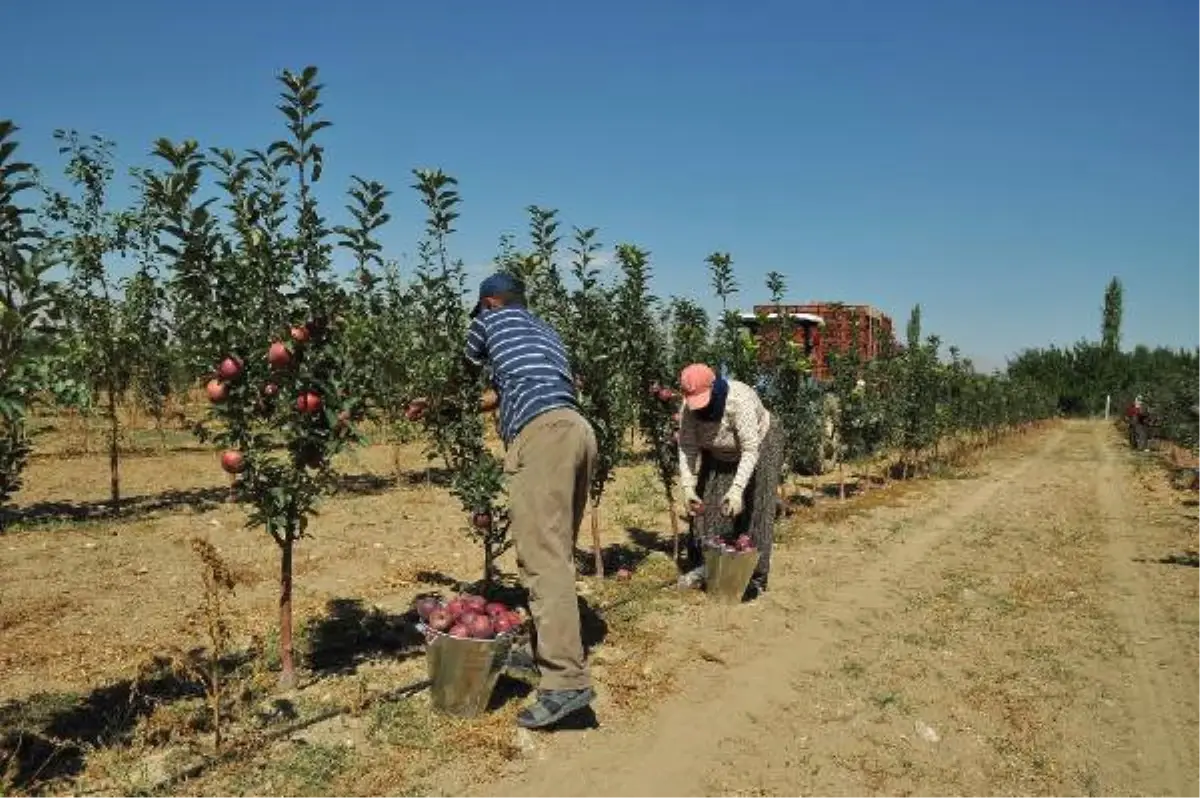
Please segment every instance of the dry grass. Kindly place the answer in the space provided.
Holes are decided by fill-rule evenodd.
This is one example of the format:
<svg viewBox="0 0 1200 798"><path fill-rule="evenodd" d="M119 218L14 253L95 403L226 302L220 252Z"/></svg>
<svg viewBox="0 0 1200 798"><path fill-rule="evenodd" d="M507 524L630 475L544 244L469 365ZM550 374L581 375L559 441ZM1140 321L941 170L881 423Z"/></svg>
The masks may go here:
<svg viewBox="0 0 1200 798"><path fill-rule="evenodd" d="M203 616L191 596L200 582L186 542L201 528L235 573L239 593L228 609L233 643L226 678L231 746L244 745L244 754L172 789L182 794L243 792L266 794L426 794L453 790L457 779L498 770L529 757L529 745L512 728L520 697L479 719L457 721L432 713L426 696L380 701L379 695L423 676L424 662L404 648L401 616L416 593L478 573L477 555L459 532L461 514L443 490L402 481L385 489L336 497L328 503L296 560L298 645L309 655L321 629L337 628L348 652L329 667L311 670L303 688L285 696L274 693L273 653L276 553L259 532L242 529L243 511L214 501L199 508L162 506L117 519L40 521L9 537L0 564L9 579L0 594L0 628L7 636L0 690L19 699L20 716L7 704L0 713L0 736L18 730L45 740L59 762L77 758L77 766L14 775L11 739L7 738L7 792L142 792L209 751L210 722L197 683L154 657L198 646ZM608 629L592 655L602 714L612 725L647 714L681 686L678 675L690 659L725 665L721 646L679 645L669 629L694 620L704 607L702 596L662 588L675 578L675 565L656 549L669 548L668 509L647 466L621 469L602 507L602 541L636 564L631 581L582 579L588 602L599 609ZM940 483L914 479L797 509L779 531L781 544L806 543L890 508L924 502ZM225 487L210 451L184 451L162 458L134 457L123 466L131 497ZM992 663L975 699L1009 719L1016 732L998 737L1020 758L1050 738L1030 685L1003 681L1011 663ZM27 507L69 496L84 502L104 500L108 476L101 458L72 460L42 457L20 502ZM1030 570L980 593L993 599L986 607L1008 628L1036 619L1038 608L1063 606L1063 581ZM903 647L924 649L965 629L979 608L963 601L961 584L928 600L929 625L907 630ZM397 467L419 477L424 461L417 446L372 446L345 460L352 474L390 478ZM876 668L864 668L859 705L879 718L893 719L910 698ZM905 767L901 753L883 745L873 760L857 763L884 790ZM335 706L346 711L273 743L260 742L268 735ZM860 530L859 543L888 544L886 526ZM966 460L947 476L961 476L979 460ZM34 701L36 685L60 691ZM75 738L50 734L69 726ZM1046 663L1045 678L1063 669ZM843 539L826 545L846 551Z"/></svg>

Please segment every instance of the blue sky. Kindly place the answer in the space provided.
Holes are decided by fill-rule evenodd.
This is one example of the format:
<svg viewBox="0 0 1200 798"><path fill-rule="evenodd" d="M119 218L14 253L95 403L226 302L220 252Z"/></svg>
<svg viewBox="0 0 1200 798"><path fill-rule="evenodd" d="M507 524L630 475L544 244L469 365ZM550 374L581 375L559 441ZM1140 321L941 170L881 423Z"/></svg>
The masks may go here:
<svg viewBox="0 0 1200 798"><path fill-rule="evenodd" d="M529 203L560 208L564 223L599 227L603 243L634 242L652 252L657 292L685 294L712 305L702 258L716 249L732 252L747 305L765 299L764 275L773 268L788 275L790 299L873 303L902 323L913 303L921 302L927 329L991 368L1018 348L1097 337L1103 285L1115 274L1125 282L1125 342L1195 347L1198 323L1197 3L1180 0L793 0L610 2L335 3L215 0L200 4L62 1L13 5L5 14L7 68L0 73L0 113L21 125L24 157L55 170L54 128L69 127L115 139L123 165L142 164L155 137L195 137L204 145L262 147L281 133L274 77L282 67L320 66L330 128L323 209L336 218L351 173L380 180L393 189L393 223L382 238L395 258L412 251L422 219L409 172L415 166L440 166L460 179L464 202L455 251L481 275L502 232L523 233Z"/></svg>

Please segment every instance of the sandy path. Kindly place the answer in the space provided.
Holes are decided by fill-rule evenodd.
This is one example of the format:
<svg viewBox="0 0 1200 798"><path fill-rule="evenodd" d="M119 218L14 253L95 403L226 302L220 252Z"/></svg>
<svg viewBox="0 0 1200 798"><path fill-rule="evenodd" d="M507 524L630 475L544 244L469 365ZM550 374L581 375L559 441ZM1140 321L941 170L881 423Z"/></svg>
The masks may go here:
<svg viewBox="0 0 1200 798"><path fill-rule="evenodd" d="M993 459L975 478L938 484L908 506L881 509L828 530L832 535L780 550L771 595L761 603L734 608L704 607L697 624L674 629L671 645L692 654L678 674L680 691L637 725L537 738L535 754L498 781L469 788L478 795L898 794L1197 794L1196 570L1134 561L1134 555L1158 556L1195 526L1181 517L1146 523L1128 458L1108 426L1073 422Z"/></svg>

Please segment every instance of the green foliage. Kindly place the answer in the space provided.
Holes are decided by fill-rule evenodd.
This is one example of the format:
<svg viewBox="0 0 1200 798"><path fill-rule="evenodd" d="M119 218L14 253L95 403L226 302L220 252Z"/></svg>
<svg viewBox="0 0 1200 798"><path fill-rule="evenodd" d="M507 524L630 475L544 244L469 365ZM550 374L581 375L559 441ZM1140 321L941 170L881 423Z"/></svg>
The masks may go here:
<svg viewBox="0 0 1200 798"><path fill-rule="evenodd" d="M486 446L484 420L479 411L481 396L485 387L480 374L464 359L464 344L469 318L464 300L466 275L463 263L448 256L448 244L460 200L455 179L439 170L415 170L416 188L427 211L425 236L418 249L418 263L410 301L417 310L422 338L421 350L412 372L412 391L430 404L422 423L429 437L428 455L431 459L442 458L450 472L451 490L472 520L465 528L483 547L485 582L494 578L494 562L511 544L503 501L504 477L502 461Z"/></svg>
<svg viewBox="0 0 1200 798"><path fill-rule="evenodd" d="M754 383L757 369L757 356L753 339L746 335L737 309L728 307L730 302L738 292L738 287L733 271L732 258L728 253L714 252L705 259L709 266L712 287L721 304L722 311L718 329L714 335L712 367L720 372L723 368L733 378L748 383Z"/></svg>
<svg viewBox="0 0 1200 798"><path fill-rule="evenodd" d="M288 137L242 155L216 148L203 154L195 141L158 141L154 154L165 164L165 172L143 175L144 194L160 225L160 251L168 264L171 315L193 374L207 377L227 395L212 404L208 423L200 429L201 439L214 441L242 463L225 465L238 475L236 496L249 507L247 526L265 528L281 549L281 634L285 683L294 679L291 646L291 560L293 543L304 535L322 497L337 488L334 457L357 440L353 423L362 416L363 404L345 347L340 344L349 302L333 276L331 232L319 211L312 187L323 173L324 153L316 134L331 123L318 118L320 90L315 66L296 73L285 71L279 78ZM378 250L367 233L343 236L356 255ZM213 177L226 203L217 209L218 197L200 198L206 177ZM221 375L219 363L237 363L236 373ZM269 348L284 351L273 362L267 359Z"/></svg>
<svg viewBox="0 0 1200 798"><path fill-rule="evenodd" d="M674 424L672 417L678 406L669 387L676 375L671 373L667 336L659 315L660 301L650 290L649 282L651 275L649 253L632 244L620 244L615 255L623 279L616 292L617 311L622 327L620 358L621 370L628 381L628 399L633 410L634 422L650 446L651 456L669 501L677 478L677 446L673 436Z"/></svg>
<svg viewBox="0 0 1200 798"><path fill-rule="evenodd" d="M22 203L22 194L34 187L31 165L14 159L18 145L14 138L18 127L6 120L0 120L0 300L0 414L0 509L4 508L22 484L22 473L32 449L27 422L31 402L45 384L43 362L51 344L47 326L54 319L55 309L52 303L53 284L46 279L51 265L43 231L27 219L34 211ZM0 529L4 522L4 514L0 512Z"/></svg>
<svg viewBox="0 0 1200 798"><path fill-rule="evenodd" d="M618 360L625 330L611 289L601 284L594 257L599 248L595 228L574 229L572 248L572 274L578 285L571 298L573 321L563 329L564 342L570 354L572 370L576 378L581 411L593 427L597 441L597 461L590 488L590 495L593 507L598 505L621 457L624 435L621 373Z"/></svg>
<svg viewBox="0 0 1200 798"><path fill-rule="evenodd" d="M693 300L675 297L670 301L670 324L671 372L676 375L688 364L700 362L708 363L714 361L708 313Z"/></svg>

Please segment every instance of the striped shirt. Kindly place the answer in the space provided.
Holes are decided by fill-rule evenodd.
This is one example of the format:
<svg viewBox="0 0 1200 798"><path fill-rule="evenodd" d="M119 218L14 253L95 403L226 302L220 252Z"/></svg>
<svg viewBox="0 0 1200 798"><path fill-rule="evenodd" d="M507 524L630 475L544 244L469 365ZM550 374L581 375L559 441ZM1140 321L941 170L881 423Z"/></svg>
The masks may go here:
<svg viewBox="0 0 1200 798"><path fill-rule="evenodd" d="M465 351L466 358L476 366L490 365L493 384L499 396L500 434L506 444L510 444L532 419L552 409L577 406L573 377L566 351L557 333L544 322L522 307L510 306L484 311L472 321L468 332Z"/></svg>
<svg viewBox="0 0 1200 798"><path fill-rule="evenodd" d="M684 405L681 412L679 446L680 484L686 489L694 489L697 483L700 451L707 451L717 460L738 462L732 486L741 489L746 487L758 462L759 448L769 429L771 417L753 387L729 378L729 391L722 417L716 422L704 422Z"/></svg>

